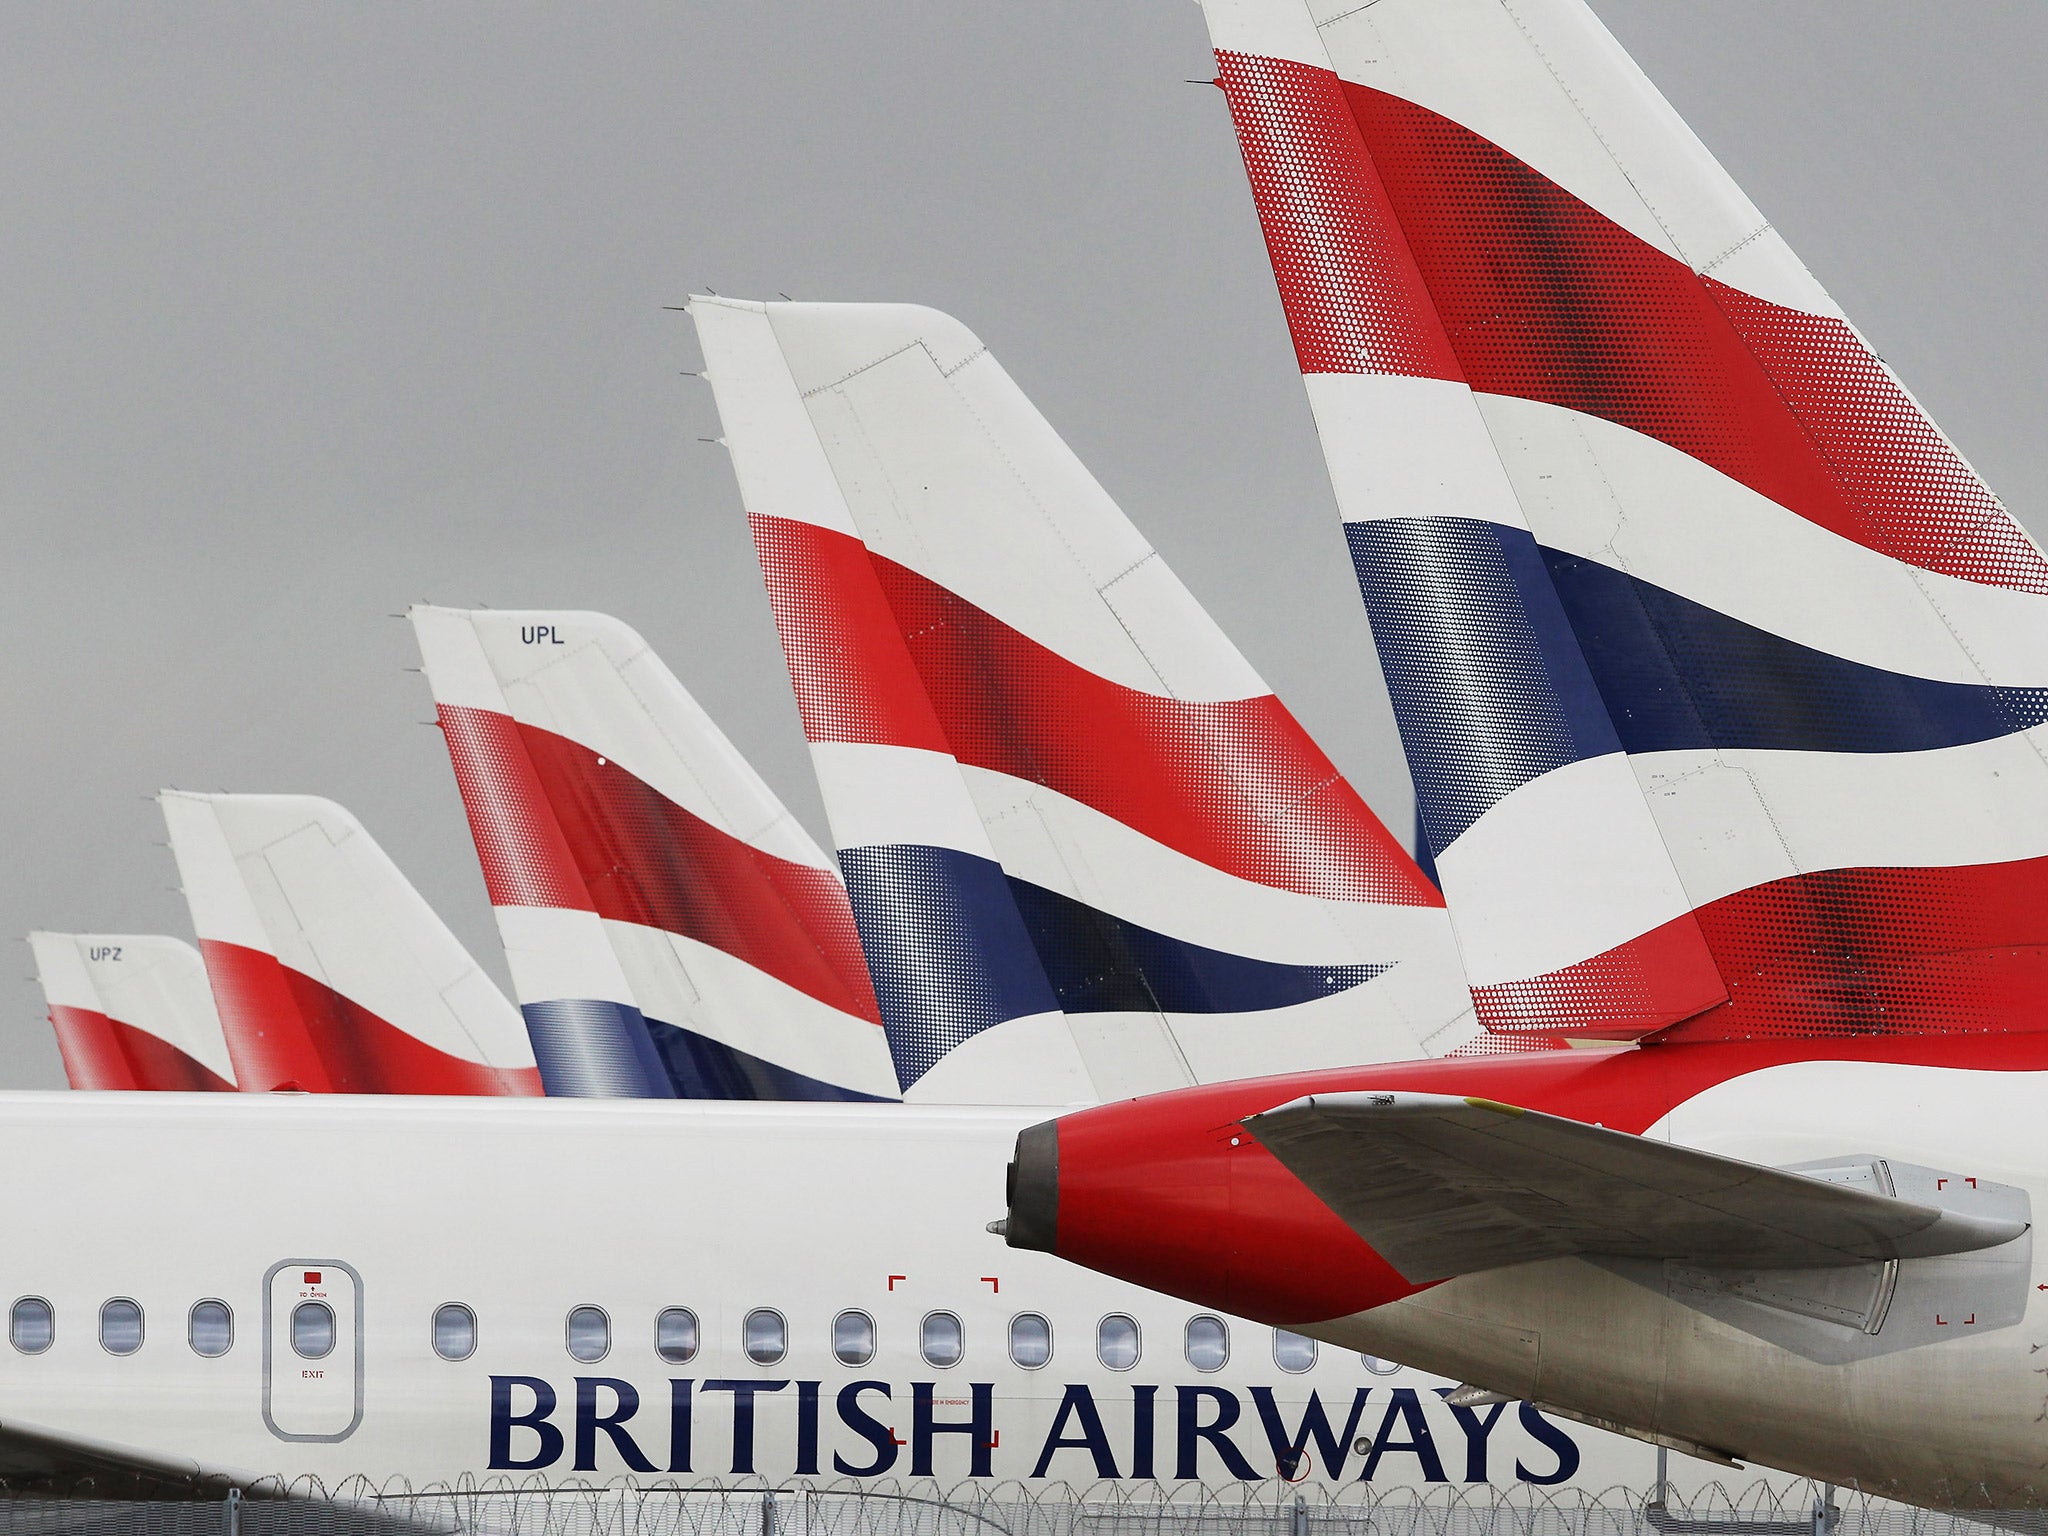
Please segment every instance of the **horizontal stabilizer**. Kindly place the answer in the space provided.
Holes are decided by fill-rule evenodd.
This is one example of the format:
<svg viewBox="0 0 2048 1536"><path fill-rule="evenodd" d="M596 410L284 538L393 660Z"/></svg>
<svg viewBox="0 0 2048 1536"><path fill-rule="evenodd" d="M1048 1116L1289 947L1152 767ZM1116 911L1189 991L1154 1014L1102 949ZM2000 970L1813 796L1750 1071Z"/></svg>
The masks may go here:
<svg viewBox="0 0 2048 1536"><path fill-rule="evenodd" d="M1948 1210L1882 1193L1867 1163L1829 1172L1862 1175L1864 1187L1746 1162L1481 1099L1413 1093L1356 1092L1306 1097L1245 1120L1245 1128L1406 1278L1416 1283L1514 1264L1569 1255L1676 1261L1713 1266L1824 1267L1971 1252L2007 1242L2027 1232L2026 1221Z"/></svg>

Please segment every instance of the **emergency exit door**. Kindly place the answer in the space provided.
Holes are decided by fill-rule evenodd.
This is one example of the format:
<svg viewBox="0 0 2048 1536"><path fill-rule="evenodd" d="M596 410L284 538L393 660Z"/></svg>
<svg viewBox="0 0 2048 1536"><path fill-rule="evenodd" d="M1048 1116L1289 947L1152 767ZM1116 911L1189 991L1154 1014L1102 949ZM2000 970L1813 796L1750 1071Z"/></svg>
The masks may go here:
<svg viewBox="0 0 2048 1536"><path fill-rule="evenodd" d="M273 1266L265 1275L263 1332L264 1416L270 1430L283 1440L333 1442L347 1438L361 1421L363 1406L362 1286L358 1274L346 1264L330 1260L289 1260Z"/></svg>

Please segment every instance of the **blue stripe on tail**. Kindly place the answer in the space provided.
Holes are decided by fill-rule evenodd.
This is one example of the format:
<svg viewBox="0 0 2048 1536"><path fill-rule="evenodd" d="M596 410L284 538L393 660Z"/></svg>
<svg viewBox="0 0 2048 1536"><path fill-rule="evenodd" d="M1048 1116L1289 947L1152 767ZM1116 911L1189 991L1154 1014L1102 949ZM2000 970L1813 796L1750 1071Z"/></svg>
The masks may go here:
<svg viewBox="0 0 2048 1536"><path fill-rule="evenodd" d="M564 999L520 1005L547 1097L675 1098L678 1094L654 1045L646 1022L637 1007L608 1001Z"/></svg>
<svg viewBox="0 0 2048 1536"><path fill-rule="evenodd" d="M1348 523L1346 537L1417 792L1418 814L1433 850L1440 855L1474 820L1522 784L1579 760L1617 752L1620 744L1532 536L1527 531L1475 519L1427 518Z"/></svg>
<svg viewBox="0 0 2048 1536"><path fill-rule="evenodd" d="M900 1084L906 1090L958 1045L989 1028L1013 1018L1057 1012L1060 1007L1026 932L1001 867L991 860L947 848L905 844L840 849L839 860Z"/></svg>
<svg viewBox="0 0 2048 1536"><path fill-rule="evenodd" d="M1009 887L1062 1008L1072 1014L1119 1012L1246 1013L1298 1006L1361 985L1390 968L1386 964L1306 965L1267 961L1181 941L1013 876Z"/></svg>
<svg viewBox="0 0 2048 1536"><path fill-rule="evenodd" d="M649 1018L647 1028L679 1098L700 1099L825 1102L885 1102L877 1097L804 1075L685 1028Z"/></svg>
<svg viewBox="0 0 2048 1536"><path fill-rule="evenodd" d="M1991 687L1915 677L1857 663L1794 642L1595 561L1546 549L1543 556L1625 749L1632 753L1711 748L1863 753L1935 750L1995 738L2048 722L2048 689Z"/></svg>

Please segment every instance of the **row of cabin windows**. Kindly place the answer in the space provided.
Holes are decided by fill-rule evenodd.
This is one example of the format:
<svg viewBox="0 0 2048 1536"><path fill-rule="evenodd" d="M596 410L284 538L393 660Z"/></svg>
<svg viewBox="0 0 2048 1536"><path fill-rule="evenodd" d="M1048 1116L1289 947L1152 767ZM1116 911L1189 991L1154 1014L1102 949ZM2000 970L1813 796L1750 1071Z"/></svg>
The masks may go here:
<svg viewBox="0 0 2048 1536"><path fill-rule="evenodd" d="M789 1349L788 1325L781 1312L761 1307L746 1314L741 1329L742 1350L755 1365L771 1366L782 1362ZM1187 1321L1182 1351L1188 1364L1203 1373L1221 1370L1231 1354L1229 1325L1220 1317L1204 1313ZM588 1364L604 1359L611 1349L611 1319L601 1307L584 1305L571 1309L565 1321L565 1345L572 1359ZM850 1308L832 1319L830 1342L834 1359L849 1367L865 1367L877 1354L877 1326L867 1312ZM927 1364L942 1369L959 1365L965 1354L964 1325L955 1313L934 1310L919 1323L919 1353ZM1134 1369L1142 1355L1140 1325L1127 1314L1102 1316L1096 1327L1095 1352L1102 1366L1117 1371ZM1048 1317L1025 1311L1009 1320L1008 1343L1011 1363L1029 1371L1045 1367L1053 1357L1053 1329ZM668 1308L656 1320L655 1354L666 1363L683 1364L694 1358L700 1347L699 1319L687 1308ZM449 1361L467 1359L476 1347L476 1320L470 1308L449 1302L434 1314L435 1351ZM1319 1347L1314 1339L1282 1329L1273 1330L1273 1360L1282 1371L1304 1373L1315 1365ZM1376 1374L1391 1374L1399 1365L1364 1355L1366 1367Z"/></svg>
<svg viewBox="0 0 2048 1536"><path fill-rule="evenodd" d="M323 1359L337 1344L336 1315L324 1301L306 1300L293 1307L287 1332L292 1349L304 1359ZM1189 1319L1183 1333L1183 1357L1196 1371L1213 1372L1227 1364L1231 1350L1229 1326L1221 1317L1205 1313ZM208 1298L194 1304L187 1318L187 1339L195 1354L214 1358L230 1351L234 1337L233 1312L225 1302ZM478 1326L474 1309L452 1301L437 1308L432 1317L432 1348L445 1361L467 1360L477 1348ZM580 1304L566 1315L566 1351L579 1363L596 1363L611 1352L611 1319L601 1307ZM51 1302L38 1296L16 1300L9 1314L9 1340L18 1352L38 1355L54 1343L55 1315ZM742 1347L749 1360L765 1367L779 1363L788 1352L788 1325L782 1313L762 1307L749 1312L742 1323ZM1043 1314L1023 1311L1009 1320L1008 1341L1011 1363L1029 1371L1044 1367L1053 1357L1053 1326ZM959 1364L965 1353L964 1325L955 1313L934 1310L919 1323L919 1351L926 1363L941 1370ZM1141 1330L1133 1317L1115 1312L1098 1320L1095 1343L1097 1361L1110 1370L1133 1370L1141 1356ZM698 1316L685 1307L663 1309L656 1318L655 1354L667 1364L684 1364L697 1356L701 1342ZM130 1298L113 1298L100 1307L99 1341L110 1354L129 1355L141 1348L144 1330L143 1308ZM841 1364L858 1368L871 1363L877 1351L877 1328L872 1316L852 1309L833 1318L831 1352ZM1283 1371L1302 1374L1316 1364L1317 1341L1286 1330L1273 1330L1273 1361ZM1398 1366L1366 1355L1365 1365L1376 1374L1388 1374Z"/></svg>
<svg viewBox="0 0 2048 1536"><path fill-rule="evenodd" d="M50 1348L55 1338L55 1309L47 1299L32 1296L17 1299L9 1310L8 1339L16 1350L25 1354L39 1354ZM195 1303L187 1316L187 1339L195 1354L213 1358L227 1353L232 1348L234 1333L233 1310L223 1301L208 1299ZM112 1298L102 1304L99 1314L98 1335L101 1346L112 1355L123 1356L138 1352L144 1340L144 1314L140 1304L129 1298ZM293 1316L293 1342L297 1348L302 1338L312 1341L316 1330L303 1329L299 1315L312 1307L325 1314L326 1344L320 1355L333 1349L334 1316L324 1303L302 1303ZM318 1358L302 1347L299 1353Z"/></svg>

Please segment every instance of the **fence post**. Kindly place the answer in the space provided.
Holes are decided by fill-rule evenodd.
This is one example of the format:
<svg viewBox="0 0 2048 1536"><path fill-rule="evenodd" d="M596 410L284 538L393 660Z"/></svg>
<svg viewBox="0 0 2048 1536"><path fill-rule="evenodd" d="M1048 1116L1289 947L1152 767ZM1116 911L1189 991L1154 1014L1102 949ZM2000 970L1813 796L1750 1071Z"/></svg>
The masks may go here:
<svg viewBox="0 0 2048 1536"><path fill-rule="evenodd" d="M239 1508L242 1496L241 1489L231 1486L227 1492L224 1504L224 1519L223 1536L239 1536Z"/></svg>
<svg viewBox="0 0 2048 1536"><path fill-rule="evenodd" d="M778 1524L777 1515L776 1492L772 1489L767 1489L763 1495L761 1518L761 1536L777 1536Z"/></svg>
<svg viewBox="0 0 2048 1536"><path fill-rule="evenodd" d="M1310 1520L1308 1506L1304 1495L1297 1493L1294 1497L1293 1507L1290 1512L1290 1536L1310 1536Z"/></svg>
<svg viewBox="0 0 2048 1536"><path fill-rule="evenodd" d="M1831 1536L1839 1517L1839 1512L1834 1505L1835 1484L1823 1484L1821 1493L1817 1496L1813 1507L1812 1536Z"/></svg>

